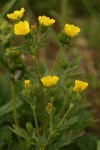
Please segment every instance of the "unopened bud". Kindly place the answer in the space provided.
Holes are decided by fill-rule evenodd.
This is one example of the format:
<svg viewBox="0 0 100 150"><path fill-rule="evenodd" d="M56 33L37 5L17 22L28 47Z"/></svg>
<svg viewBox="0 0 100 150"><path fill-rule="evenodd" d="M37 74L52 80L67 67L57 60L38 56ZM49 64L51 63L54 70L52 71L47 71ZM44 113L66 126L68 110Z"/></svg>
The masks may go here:
<svg viewBox="0 0 100 150"><path fill-rule="evenodd" d="M25 80L25 87L27 88L31 86L31 81L29 80Z"/></svg>
<svg viewBox="0 0 100 150"><path fill-rule="evenodd" d="M48 114L52 113L54 109L54 105L53 107L52 103L48 103L46 107L46 110Z"/></svg>
<svg viewBox="0 0 100 150"><path fill-rule="evenodd" d="M37 28L36 25L32 25L31 27L32 29L36 29Z"/></svg>

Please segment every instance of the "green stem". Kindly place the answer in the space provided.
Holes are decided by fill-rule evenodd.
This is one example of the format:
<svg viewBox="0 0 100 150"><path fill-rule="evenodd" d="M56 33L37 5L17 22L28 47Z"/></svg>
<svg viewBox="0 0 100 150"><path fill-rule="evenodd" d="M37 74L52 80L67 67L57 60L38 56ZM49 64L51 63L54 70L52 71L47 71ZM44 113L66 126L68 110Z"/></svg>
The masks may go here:
<svg viewBox="0 0 100 150"><path fill-rule="evenodd" d="M48 30L44 33L42 33L42 35L39 40L38 45L41 43L44 38L48 33L51 29L52 28L48 28Z"/></svg>
<svg viewBox="0 0 100 150"><path fill-rule="evenodd" d="M38 64L37 57L37 56L36 54L33 58L35 63L36 71L38 79L39 82L42 87L42 85L41 80L39 79L41 79L40 76Z"/></svg>
<svg viewBox="0 0 100 150"><path fill-rule="evenodd" d="M45 148L46 146L47 148L47 146L52 134L52 114L50 114L50 131L46 144Z"/></svg>
<svg viewBox="0 0 100 150"><path fill-rule="evenodd" d="M40 39L39 38L38 46L40 44L44 37L45 37L46 33L43 33Z"/></svg>
<svg viewBox="0 0 100 150"><path fill-rule="evenodd" d="M37 119L36 114L35 107L32 107L34 118L35 123L37 132L38 138L39 136L39 129Z"/></svg>
<svg viewBox="0 0 100 150"><path fill-rule="evenodd" d="M44 93L42 84L40 76L38 64L37 55L35 55L34 59L35 63L36 71L38 79L39 82L42 89L42 93L41 104L41 135L43 135L44 129Z"/></svg>
<svg viewBox="0 0 100 150"><path fill-rule="evenodd" d="M41 104L41 127L42 131L41 129L41 135L43 135L44 131L44 121L45 123L44 116L44 93L42 89L42 93Z"/></svg>
<svg viewBox="0 0 100 150"><path fill-rule="evenodd" d="M19 125L17 117L16 104L16 93L15 84L13 80L12 83L12 100L13 112L13 116L15 124L15 125L19 127ZM20 150L23 150L24 149L23 146L22 142L20 137L18 135L19 146L20 144Z"/></svg>
<svg viewBox="0 0 100 150"><path fill-rule="evenodd" d="M57 128L61 125L62 125L62 124L69 113L73 107L73 105L70 105L69 109L67 111L64 115L60 122L58 123Z"/></svg>
<svg viewBox="0 0 100 150"><path fill-rule="evenodd" d="M51 137L51 132L50 131L46 144L46 148Z"/></svg>
<svg viewBox="0 0 100 150"><path fill-rule="evenodd" d="M58 60L63 48L61 47L55 60L53 64L49 74L51 74Z"/></svg>
<svg viewBox="0 0 100 150"><path fill-rule="evenodd" d="M15 124L16 125L18 126L17 114L16 107L16 94L15 85L13 81L12 82L12 98L13 112L13 116Z"/></svg>
<svg viewBox="0 0 100 150"><path fill-rule="evenodd" d="M50 114L50 132L52 132L52 114Z"/></svg>

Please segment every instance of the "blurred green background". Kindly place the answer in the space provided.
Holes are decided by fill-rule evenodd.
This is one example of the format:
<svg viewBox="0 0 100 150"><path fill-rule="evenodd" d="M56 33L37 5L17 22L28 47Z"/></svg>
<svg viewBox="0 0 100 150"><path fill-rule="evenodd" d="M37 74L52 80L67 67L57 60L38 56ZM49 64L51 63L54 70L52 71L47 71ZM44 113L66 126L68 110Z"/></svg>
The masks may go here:
<svg viewBox="0 0 100 150"><path fill-rule="evenodd" d="M100 135L100 100L100 0L46 0L5 0L0 1L0 50L4 49L7 45L7 38L6 34L4 30L4 26L8 20L7 19L6 14L12 12L21 8L22 7L24 7L31 23L32 25L36 23L37 24L38 23L37 19L39 15L44 15L49 16L55 19L56 21L52 31L48 34L47 40L51 43L47 46L47 50L42 49L39 55L41 61L47 61L48 65L51 66L52 62L55 58L58 51L57 40L56 41L57 35L57 33L61 30L65 23L70 23L78 25L81 29L81 32L79 36L72 41L71 46L67 49L65 51L65 61L67 61L67 63L78 64L80 69L83 73L82 73L80 78L88 82L89 82L89 88L87 93L86 94L86 100L92 103L92 108L96 110L93 116L96 121L97 119L97 122L88 129L87 129L89 133L93 133L94 135L99 137ZM4 105L11 96L7 93L10 93L9 88L9 79L7 78L6 69L0 64L0 95L1 95L0 102L0 106ZM89 137L89 136L84 137L85 141L84 143L83 141L83 145L79 145L80 141L84 139L80 138L77 142L80 148L79 150L96 150L92 148L91 149L90 148L84 149L84 144ZM0 112L3 112L2 116L3 115L11 111L10 103L8 107L6 104L5 108L0 109ZM73 145L69 146L69 150L73 150ZM14 42L16 46L17 44L20 40ZM6 94L9 95L6 100ZM9 118L9 114L5 117ZM4 121L4 125L6 123L3 119L2 122ZM9 132L8 129L6 133ZM10 24L9 22L9 26L10 28ZM62 57L63 59L63 55L62 53ZM31 62L27 63L31 64ZM1 92L2 91L4 91L4 93ZM3 111L3 109L5 110L7 111ZM5 140L9 140L9 138ZM1 89L2 86L2 90Z"/></svg>

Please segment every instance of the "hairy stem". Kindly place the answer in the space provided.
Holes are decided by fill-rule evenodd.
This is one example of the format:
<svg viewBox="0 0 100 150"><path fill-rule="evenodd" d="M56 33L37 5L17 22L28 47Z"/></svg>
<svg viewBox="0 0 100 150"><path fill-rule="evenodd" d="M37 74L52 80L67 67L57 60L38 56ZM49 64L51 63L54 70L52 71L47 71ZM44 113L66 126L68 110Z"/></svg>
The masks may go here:
<svg viewBox="0 0 100 150"><path fill-rule="evenodd" d="M34 118L35 123L37 132L38 138L39 136L39 129L37 119L35 108L34 106L34 108L32 107Z"/></svg>
<svg viewBox="0 0 100 150"><path fill-rule="evenodd" d="M12 101L13 111L13 115L14 121L16 126L20 126L19 125L17 117L16 104L16 93L15 84L13 80L12 83ZM20 150L24 150L22 142L20 137L18 137L19 144L20 146Z"/></svg>
<svg viewBox="0 0 100 150"><path fill-rule="evenodd" d="M13 112L13 116L15 124L16 125L18 126L17 114L16 107L16 94L15 85L13 81L12 82L12 100Z"/></svg>
<svg viewBox="0 0 100 150"><path fill-rule="evenodd" d="M55 60L52 66L49 74L51 74L54 69L55 66L58 61L58 60L63 48L61 47L59 51Z"/></svg>
<svg viewBox="0 0 100 150"><path fill-rule="evenodd" d="M46 148L50 139L52 135L52 128L53 128L52 124L53 126L52 121L52 114L48 115L50 116L50 131L49 135L47 139L45 148Z"/></svg>
<svg viewBox="0 0 100 150"><path fill-rule="evenodd" d="M38 63L37 56L36 54L34 59L35 63L36 71L38 79L38 80L42 89L41 102L41 135L43 135L44 129L44 94L43 87L41 81L39 70Z"/></svg>
<svg viewBox="0 0 100 150"><path fill-rule="evenodd" d="M39 82L42 87L42 85L41 80L39 79L41 79L40 76L38 64L37 55L35 55L33 59L34 59L36 70L37 75L38 79Z"/></svg>
<svg viewBox="0 0 100 150"><path fill-rule="evenodd" d="M41 126L42 128L41 133L43 136L44 130L44 122L45 124L44 119L44 93L42 89L42 93L41 106Z"/></svg>
<svg viewBox="0 0 100 150"><path fill-rule="evenodd" d="M57 128L61 125L62 125L62 124L69 113L73 107L73 105L70 105L69 109L67 111L64 115L60 122L58 123Z"/></svg>
<svg viewBox="0 0 100 150"><path fill-rule="evenodd" d="M52 114L50 114L50 132L52 132Z"/></svg>

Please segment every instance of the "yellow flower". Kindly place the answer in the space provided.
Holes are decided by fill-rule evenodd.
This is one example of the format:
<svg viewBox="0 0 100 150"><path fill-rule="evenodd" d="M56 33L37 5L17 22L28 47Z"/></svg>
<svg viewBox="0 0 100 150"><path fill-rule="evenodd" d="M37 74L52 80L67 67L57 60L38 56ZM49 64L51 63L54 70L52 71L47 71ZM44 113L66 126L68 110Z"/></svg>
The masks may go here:
<svg viewBox="0 0 100 150"><path fill-rule="evenodd" d="M76 93L81 93L82 92L88 87L88 83L86 82L81 81L77 80L75 80L75 87L74 85L73 91L78 92Z"/></svg>
<svg viewBox="0 0 100 150"><path fill-rule="evenodd" d="M39 18L38 19L40 24L44 26L51 26L54 22L55 24L55 20L53 19L48 18L50 17L43 16L39 16Z"/></svg>
<svg viewBox="0 0 100 150"><path fill-rule="evenodd" d="M78 26L67 24L65 24L64 30L67 35L72 38L76 36L77 36L80 31L80 28Z"/></svg>
<svg viewBox="0 0 100 150"><path fill-rule="evenodd" d="M30 87L31 83L31 81L29 80L25 80L25 86L26 88Z"/></svg>
<svg viewBox="0 0 100 150"><path fill-rule="evenodd" d="M41 81L43 85L43 86L48 87L50 87L56 85L56 84L59 80L58 76L47 76L42 78L41 77Z"/></svg>
<svg viewBox="0 0 100 150"><path fill-rule="evenodd" d="M20 21L20 22L14 25L14 33L17 35L25 35L29 33L30 32L29 23L26 21Z"/></svg>
<svg viewBox="0 0 100 150"><path fill-rule="evenodd" d="M10 14L7 14L7 16L9 19L16 20L20 18L22 18L23 15L25 10L24 8L20 8L22 9L19 11L17 10Z"/></svg>

